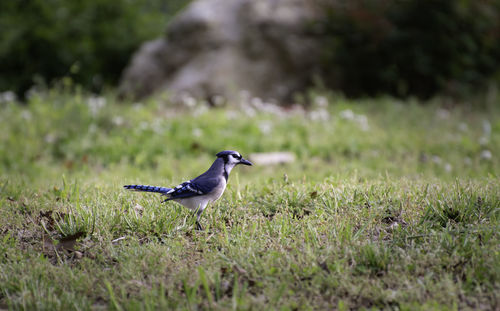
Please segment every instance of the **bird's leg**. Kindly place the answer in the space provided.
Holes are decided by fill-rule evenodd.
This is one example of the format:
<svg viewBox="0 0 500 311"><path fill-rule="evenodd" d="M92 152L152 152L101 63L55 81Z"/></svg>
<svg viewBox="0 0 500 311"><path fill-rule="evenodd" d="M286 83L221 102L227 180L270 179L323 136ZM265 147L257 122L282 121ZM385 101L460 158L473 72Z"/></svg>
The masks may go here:
<svg viewBox="0 0 500 311"><path fill-rule="evenodd" d="M199 222L201 215L203 211L203 209L199 208L198 209L196 213L197 215L196 226L196 230L201 231L203 231L204 230L200 223Z"/></svg>

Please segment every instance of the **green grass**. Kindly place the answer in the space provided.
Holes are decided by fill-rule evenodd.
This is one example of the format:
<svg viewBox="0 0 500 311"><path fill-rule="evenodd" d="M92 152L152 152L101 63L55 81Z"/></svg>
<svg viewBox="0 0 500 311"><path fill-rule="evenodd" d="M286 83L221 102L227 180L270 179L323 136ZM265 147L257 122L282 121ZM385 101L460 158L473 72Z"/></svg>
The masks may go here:
<svg viewBox="0 0 500 311"><path fill-rule="evenodd" d="M27 106L0 102L0 308L36 310L253 309L311 310L315 309L484 310L500 309L500 251L499 247L500 211L500 111L495 107L479 109L460 107L446 111L438 101L424 105L384 99L353 102L335 97L318 97L306 111L294 109L280 110L267 105L261 111L240 107L207 108L201 104L170 105L167 98L129 105L118 103L111 97L102 100L54 91L33 96ZM298 157L294 163L275 166L236 167L223 197L203 213L205 232L194 231L194 218L190 212L174 203L163 204L157 195L123 191L122 184L138 183L171 186L202 173L213 161L215 152L225 149L239 150L244 156L254 152L291 151ZM320 105L327 98L329 106Z"/></svg>

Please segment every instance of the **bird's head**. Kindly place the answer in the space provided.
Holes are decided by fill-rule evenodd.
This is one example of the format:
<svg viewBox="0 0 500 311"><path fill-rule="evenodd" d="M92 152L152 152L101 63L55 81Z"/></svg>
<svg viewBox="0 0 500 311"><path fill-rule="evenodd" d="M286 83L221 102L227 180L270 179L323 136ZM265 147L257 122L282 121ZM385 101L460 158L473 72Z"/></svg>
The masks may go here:
<svg viewBox="0 0 500 311"><path fill-rule="evenodd" d="M225 151L218 152L216 156L223 159L226 166L230 166L231 168L239 164L249 165L249 166L253 165L251 162L243 158L239 152L230 150L225 150Z"/></svg>

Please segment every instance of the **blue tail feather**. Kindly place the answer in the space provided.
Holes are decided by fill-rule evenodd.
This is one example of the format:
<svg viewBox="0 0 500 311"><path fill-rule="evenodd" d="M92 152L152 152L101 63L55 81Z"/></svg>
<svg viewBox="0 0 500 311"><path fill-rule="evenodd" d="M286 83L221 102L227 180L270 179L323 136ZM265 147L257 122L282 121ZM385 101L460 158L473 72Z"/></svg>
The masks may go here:
<svg viewBox="0 0 500 311"><path fill-rule="evenodd" d="M171 188L160 187L144 185L126 185L123 187L129 190L139 191L148 192L152 192L166 194L169 190L170 192Z"/></svg>

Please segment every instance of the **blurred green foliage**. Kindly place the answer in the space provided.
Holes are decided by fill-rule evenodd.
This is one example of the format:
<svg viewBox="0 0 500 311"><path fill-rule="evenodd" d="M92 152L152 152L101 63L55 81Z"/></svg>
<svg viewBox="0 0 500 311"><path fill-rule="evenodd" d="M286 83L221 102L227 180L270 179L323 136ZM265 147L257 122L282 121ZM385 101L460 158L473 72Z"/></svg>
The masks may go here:
<svg viewBox="0 0 500 311"><path fill-rule="evenodd" d="M158 0L117 0L113 1L101 0L75 1L53 0L21 0L17 1L0 1L0 90L12 90L21 95L35 83L50 83L59 78L69 76L77 83L89 89L96 91L107 85L115 83L131 55L143 41L154 38L162 34L170 17L189 1L187 0L162 1Z"/></svg>
<svg viewBox="0 0 500 311"><path fill-rule="evenodd" d="M327 84L343 91L349 96L377 95L382 93L405 97L411 95L428 98L440 91L453 95L465 95L469 92L477 93L479 88L487 86L493 80L499 81L500 49L500 0L411 0L405 1L389 0L328 1L329 12L328 16L319 28L324 39L323 51L324 61L323 71Z"/></svg>
<svg viewBox="0 0 500 311"><path fill-rule="evenodd" d="M403 103L388 99L347 101L342 98L323 96L312 97L310 111L292 110L288 113L272 105L266 105L258 112L249 101L227 108L208 109L207 103L187 101L176 104L167 99L153 99L131 105L124 105L112 96L98 97L55 89L49 92L35 93L27 99L26 105L19 105L15 102L0 102L0 172L39 176L43 170L53 167L71 170L85 169L98 170L115 166L151 171L154 175L172 177L188 173L187 177L203 171L216 153L226 149L237 150L243 154L281 150L292 152L298 159L296 165L287 167L287 175L302 177L305 170L318 170L307 178L324 178L334 172L360 170L366 176L378 176L382 171L397 176L411 176L419 174L442 178L453 178L461 176L497 176L500 168L500 123L498 100L490 108L470 110L467 105L450 111L439 109L445 102L439 101L423 106L414 101ZM255 176L283 176L262 166L257 167L253 171L263 170ZM189 168L176 165L180 160L190 162Z"/></svg>

